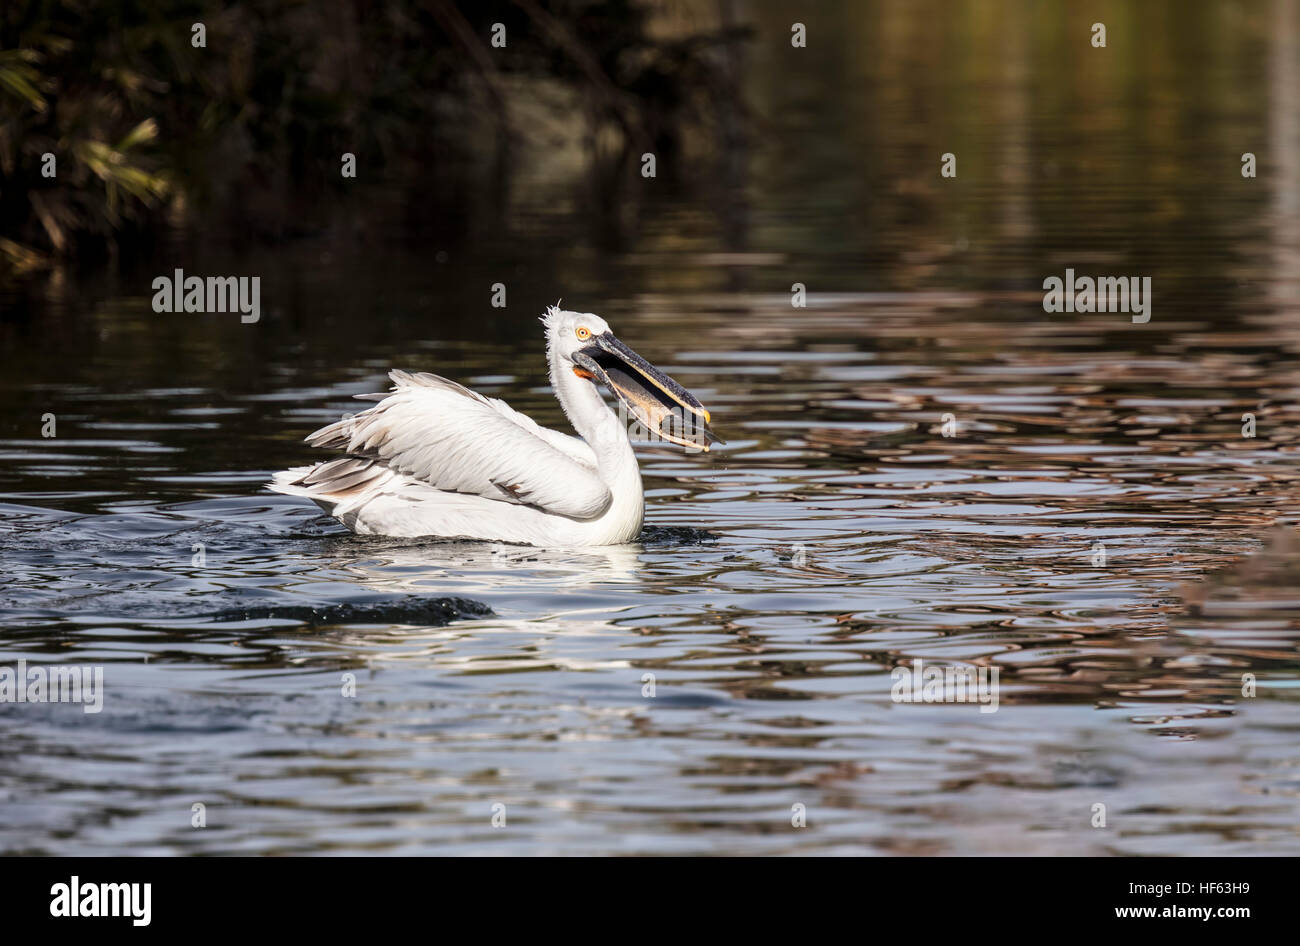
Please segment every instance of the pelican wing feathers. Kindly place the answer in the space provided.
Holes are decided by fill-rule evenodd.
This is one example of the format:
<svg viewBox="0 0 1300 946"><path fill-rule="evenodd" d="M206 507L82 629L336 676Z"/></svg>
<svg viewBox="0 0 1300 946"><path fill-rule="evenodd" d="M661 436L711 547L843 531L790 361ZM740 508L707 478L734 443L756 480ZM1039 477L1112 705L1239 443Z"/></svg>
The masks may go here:
<svg viewBox="0 0 1300 946"><path fill-rule="evenodd" d="M313 446L343 451L347 456L314 466L293 485L310 488L314 494L338 497L378 487L396 472L440 490L469 494L503 502L534 506L548 513L579 519L597 518L609 508L613 495L597 473L594 451L582 440L544 428L498 399L487 398L438 375L393 370L389 376L394 386L389 394L361 396L378 402L372 407L315 431L305 439Z"/></svg>

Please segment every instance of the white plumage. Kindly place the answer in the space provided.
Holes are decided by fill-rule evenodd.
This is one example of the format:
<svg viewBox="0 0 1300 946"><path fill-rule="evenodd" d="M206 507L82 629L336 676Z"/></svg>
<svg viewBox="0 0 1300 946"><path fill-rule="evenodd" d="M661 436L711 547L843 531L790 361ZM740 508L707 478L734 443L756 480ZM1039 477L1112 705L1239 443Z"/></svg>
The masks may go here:
<svg viewBox="0 0 1300 946"><path fill-rule="evenodd" d="M279 492L309 497L358 534L464 537L558 547L617 544L633 540L641 531L644 507L641 477L624 422L604 403L594 383L604 381L636 417L652 431L684 445L708 449L707 412L685 390L617 341L599 316L551 309L544 318L551 382L567 417L584 440L542 427L498 399L487 398L440 376L393 370L391 393L361 396L378 404L316 431L305 439L313 446L341 451L344 457L277 473L269 487ZM681 433L661 429L661 421L670 414L702 441L686 440Z"/></svg>

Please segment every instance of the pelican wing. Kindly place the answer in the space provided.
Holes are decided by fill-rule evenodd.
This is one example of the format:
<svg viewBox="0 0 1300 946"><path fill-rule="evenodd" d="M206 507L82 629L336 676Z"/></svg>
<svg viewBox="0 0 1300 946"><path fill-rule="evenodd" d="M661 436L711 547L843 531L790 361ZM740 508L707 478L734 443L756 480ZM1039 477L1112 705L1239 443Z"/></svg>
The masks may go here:
<svg viewBox="0 0 1300 946"><path fill-rule="evenodd" d="M305 479L347 479L338 485L348 489L392 469L442 490L473 494L504 502L536 506L547 512L582 519L598 517L610 506L612 495L597 473L594 453L584 441L543 428L497 399L490 399L434 374L390 371L394 386L390 394L363 396L378 401L375 406L316 431L306 441L314 446L340 450L359 461L349 466L333 460Z"/></svg>

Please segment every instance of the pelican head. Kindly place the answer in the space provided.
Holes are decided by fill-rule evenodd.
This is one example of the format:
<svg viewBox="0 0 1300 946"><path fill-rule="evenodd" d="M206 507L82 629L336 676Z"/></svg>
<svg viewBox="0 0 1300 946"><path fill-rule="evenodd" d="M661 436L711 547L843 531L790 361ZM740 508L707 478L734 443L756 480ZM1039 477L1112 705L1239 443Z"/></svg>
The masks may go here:
<svg viewBox="0 0 1300 946"><path fill-rule="evenodd" d="M712 443L722 442L709 428L710 414L695 397L677 382L628 347L616 337L605 320L594 314L565 311L551 306L543 320L546 327L548 352L553 371L566 371L593 384L604 384L619 400L627 411L651 434L677 444L707 451Z"/></svg>

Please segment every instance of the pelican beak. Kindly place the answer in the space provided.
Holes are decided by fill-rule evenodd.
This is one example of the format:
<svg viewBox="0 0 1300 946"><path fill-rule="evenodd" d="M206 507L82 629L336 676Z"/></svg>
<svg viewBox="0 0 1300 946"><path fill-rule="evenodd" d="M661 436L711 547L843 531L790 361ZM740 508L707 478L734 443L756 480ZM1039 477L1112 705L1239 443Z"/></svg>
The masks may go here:
<svg viewBox="0 0 1300 946"><path fill-rule="evenodd" d="M707 451L711 444L724 442L709 430L710 414L697 399L673 379L649 363L608 332L593 338L592 343L572 355L575 366L606 385L652 437L659 437L682 446Z"/></svg>

